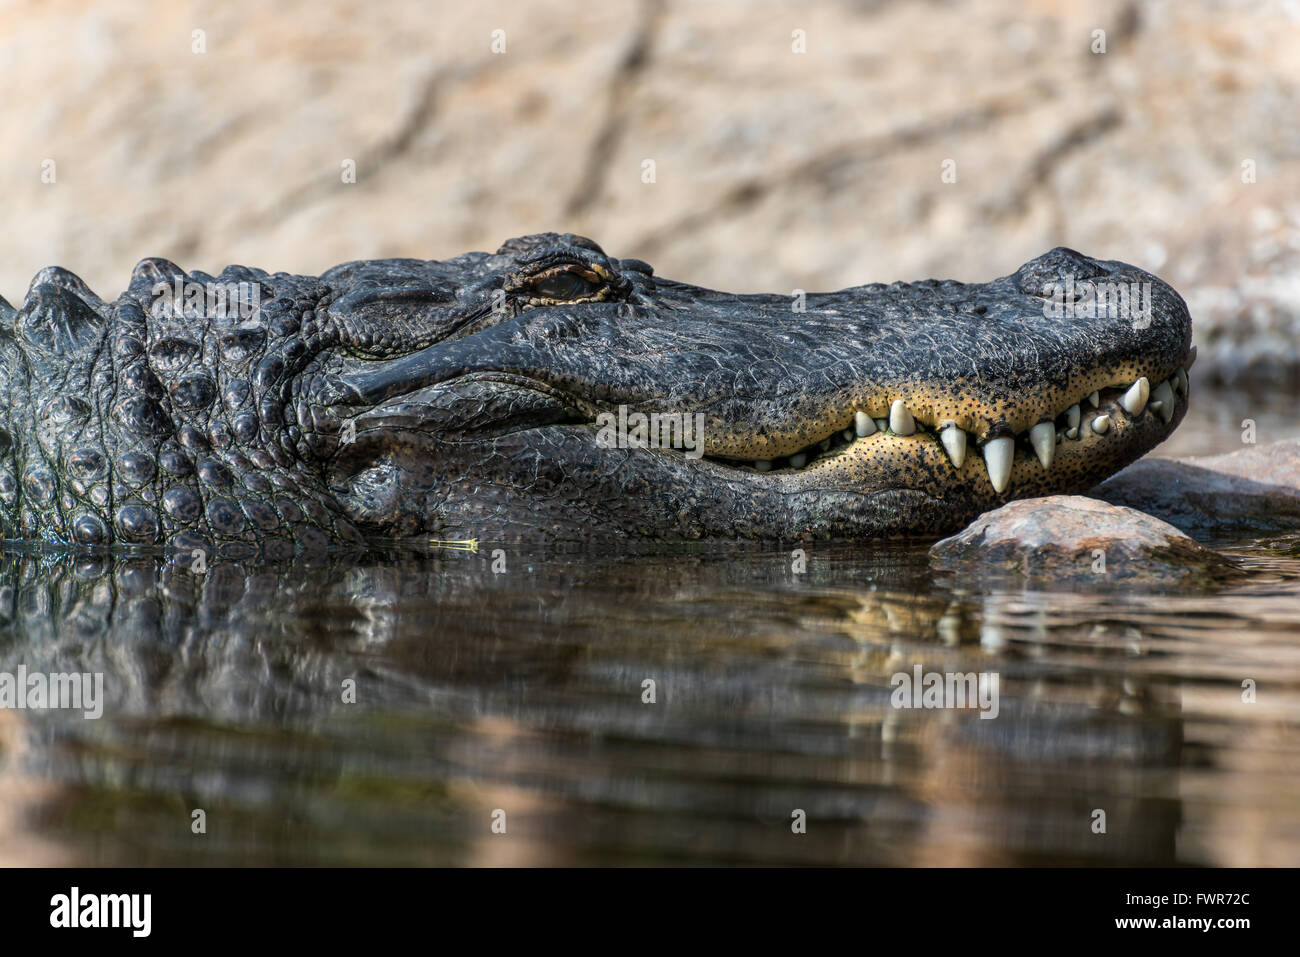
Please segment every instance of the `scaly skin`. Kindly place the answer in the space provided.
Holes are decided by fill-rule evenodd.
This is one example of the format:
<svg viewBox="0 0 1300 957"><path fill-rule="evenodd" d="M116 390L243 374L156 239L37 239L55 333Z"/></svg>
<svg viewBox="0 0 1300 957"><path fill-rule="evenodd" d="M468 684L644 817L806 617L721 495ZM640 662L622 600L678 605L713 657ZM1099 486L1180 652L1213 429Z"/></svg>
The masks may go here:
<svg viewBox="0 0 1300 957"><path fill-rule="evenodd" d="M105 304L69 271L43 269L18 311L0 300L0 392L5 400L0 516L6 538L86 547L123 546L277 555L372 539L659 538L868 539L943 535L1009 498L1085 490L1163 441L1185 413L1191 329L1185 303L1168 285L1136 268L1055 249L996 282L871 285L805 297L726 294L656 278L644 262L610 259L590 239L547 233L508 241L496 254L471 253L446 261L355 261L311 278L231 266L216 278L152 258L137 266L126 294ZM604 448L598 441L597 416L622 405L633 411L703 415L702 459L673 448ZM1152 284L1148 317L1045 318L1043 284L1066 280ZM179 314L157 290L182 283L255 283L261 304L254 315ZM1056 423L1051 467L1043 467L1026 438L1039 421ZM1118 397L1141 376L1165 399L1126 413ZM1015 449L1006 488L997 492L985 466L999 445ZM952 425L964 434L968 450L958 468L935 430ZM1101 409L1082 403L1082 428L1066 437L1068 409L1098 389ZM883 432L875 426L900 401L918 428L910 435L905 414ZM1103 435L1087 424L1103 412L1110 416Z"/></svg>

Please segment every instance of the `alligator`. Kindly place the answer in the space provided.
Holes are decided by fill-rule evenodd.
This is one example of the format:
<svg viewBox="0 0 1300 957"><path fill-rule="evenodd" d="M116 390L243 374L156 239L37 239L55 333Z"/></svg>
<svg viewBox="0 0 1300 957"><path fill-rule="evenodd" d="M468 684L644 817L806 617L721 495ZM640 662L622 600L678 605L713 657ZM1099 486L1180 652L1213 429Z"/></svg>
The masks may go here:
<svg viewBox="0 0 1300 957"><path fill-rule="evenodd" d="M496 253L474 252L441 261L394 259L349 262L312 277L230 265L216 277L152 257L137 264L125 294L107 303L70 271L51 266L38 273L18 310L0 299L0 449L0 523L5 540L92 549L113 547L285 555L377 540L657 539L872 540L945 535L1011 498L1087 490L1165 439L1186 413L1192 346L1188 308L1173 288L1139 268L1056 248L991 283L925 280L786 295L728 294L657 277L645 261L613 258L584 236L548 233L508 240Z"/></svg>

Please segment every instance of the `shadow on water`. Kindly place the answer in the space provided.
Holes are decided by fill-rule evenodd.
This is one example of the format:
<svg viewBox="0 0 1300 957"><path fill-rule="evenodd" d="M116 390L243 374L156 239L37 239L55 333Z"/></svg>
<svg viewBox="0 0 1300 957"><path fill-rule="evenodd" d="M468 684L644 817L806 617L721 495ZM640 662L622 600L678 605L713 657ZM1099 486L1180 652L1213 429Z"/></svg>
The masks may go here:
<svg viewBox="0 0 1300 957"><path fill-rule="evenodd" d="M1293 864L1300 859L1300 653L1296 646L1300 562L1281 551L1241 550L1250 577L1225 591L1155 596L1101 586L1089 593L965 586L931 574L923 549L808 549L803 574L790 552L697 550L638 556L505 550L505 571L494 572L492 548L273 568L217 564L201 575L150 560L5 555L0 589L0 672L102 672L104 716L94 721L73 710L0 711L0 863L341 864L815 863L842 864ZM894 675L921 672L997 672L997 717L981 719L979 708L893 708ZM1257 701L1242 702L1244 680L1257 682ZM204 811L207 833L192 833L194 810ZM504 811L506 833L492 832L495 811ZM792 831L797 810L806 815L806 834Z"/></svg>

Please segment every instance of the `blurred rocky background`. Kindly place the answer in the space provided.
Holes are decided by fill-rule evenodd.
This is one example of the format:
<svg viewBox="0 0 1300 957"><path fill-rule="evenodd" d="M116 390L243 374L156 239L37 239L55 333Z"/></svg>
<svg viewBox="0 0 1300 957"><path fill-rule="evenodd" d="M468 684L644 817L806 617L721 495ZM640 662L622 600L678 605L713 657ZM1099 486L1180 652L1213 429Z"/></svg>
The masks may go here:
<svg viewBox="0 0 1300 957"><path fill-rule="evenodd" d="M132 264L150 254L213 272L232 262L312 274L347 259L393 256L444 258L537 230L575 231L596 238L611 254L648 259L663 276L739 291L785 291L929 277L987 280L1058 244L1145 266L1172 282L1193 305L1203 382L1300 391L1300 0L1139 2L791 2L787 0L609 0L595 5L551 2L119 2L0 0L0 196L0 295L18 302L38 268L65 265L107 297L124 289Z"/></svg>

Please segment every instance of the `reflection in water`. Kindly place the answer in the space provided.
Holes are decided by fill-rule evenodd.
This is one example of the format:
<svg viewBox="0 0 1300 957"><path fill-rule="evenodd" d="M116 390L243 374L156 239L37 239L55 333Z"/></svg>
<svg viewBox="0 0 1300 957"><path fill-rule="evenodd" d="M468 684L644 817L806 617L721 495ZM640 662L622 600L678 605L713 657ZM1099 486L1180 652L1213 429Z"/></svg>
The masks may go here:
<svg viewBox="0 0 1300 957"><path fill-rule="evenodd" d="M1249 581L1214 594L1062 593L978 586L933 575L921 549L807 549L807 573L794 574L789 552L693 550L634 556L506 549L506 572L496 575L487 549L276 567L215 566L202 576L155 561L6 555L0 579L0 672L103 672L107 702L98 722L64 711L0 711L0 863L338 863L459 864L750 862L857 864L1289 863L1300 861L1300 652L1296 645L1300 561L1243 550ZM972 710L892 708L892 676L920 665L927 672L998 672L1001 692L996 720ZM192 810L206 812L207 833L191 834ZM1243 680L1257 682L1258 702L1242 703ZM791 833L794 810L806 812L807 833ZM1093 834L1094 810L1105 811L1106 834ZM496 810L505 811L506 834L491 830ZM347 680L355 681L356 704L343 702Z"/></svg>

